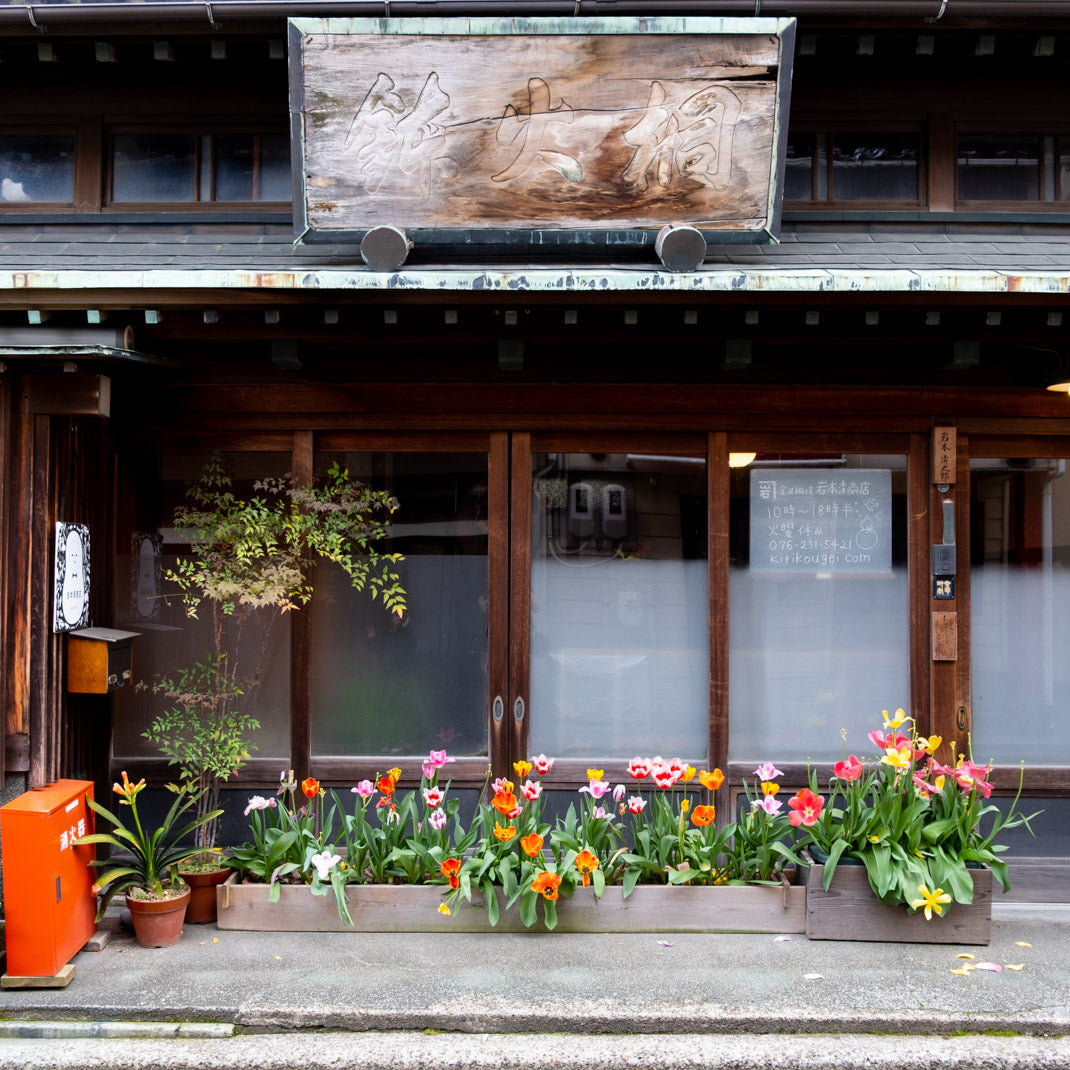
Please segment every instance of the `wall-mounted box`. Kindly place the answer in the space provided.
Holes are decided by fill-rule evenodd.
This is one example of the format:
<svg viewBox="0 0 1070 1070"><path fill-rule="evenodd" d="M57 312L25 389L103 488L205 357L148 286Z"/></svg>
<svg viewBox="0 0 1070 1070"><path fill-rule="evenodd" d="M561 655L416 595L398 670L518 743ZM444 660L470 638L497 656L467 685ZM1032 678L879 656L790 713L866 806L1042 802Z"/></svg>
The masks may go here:
<svg viewBox="0 0 1070 1070"><path fill-rule="evenodd" d="M70 632L68 636L67 689L68 693L105 694L132 682L132 639L140 633L97 627Z"/></svg>
<svg viewBox="0 0 1070 1070"><path fill-rule="evenodd" d="M94 831L93 817L86 800L94 795L90 781L62 780L25 793L0 809L0 841L2 845L7 961L4 988L10 978L55 977L95 932L96 897L92 891L94 875L88 864L96 856L93 845L75 846L74 840Z"/></svg>

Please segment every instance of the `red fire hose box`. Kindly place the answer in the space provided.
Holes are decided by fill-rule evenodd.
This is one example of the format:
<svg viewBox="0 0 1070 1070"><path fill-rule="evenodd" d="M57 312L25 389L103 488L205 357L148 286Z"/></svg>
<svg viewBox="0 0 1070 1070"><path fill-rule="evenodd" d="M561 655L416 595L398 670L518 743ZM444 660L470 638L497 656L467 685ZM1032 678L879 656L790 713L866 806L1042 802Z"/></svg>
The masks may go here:
<svg viewBox="0 0 1070 1070"><path fill-rule="evenodd" d="M55 977L95 932L96 897L92 892L94 873L87 864L96 856L93 845L74 847L73 840L93 831L93 815L85 799L93 797L92 781L62 780L27 792L0 808L0 849L2 857L6 944L7 950L6 977Z"/></svg>

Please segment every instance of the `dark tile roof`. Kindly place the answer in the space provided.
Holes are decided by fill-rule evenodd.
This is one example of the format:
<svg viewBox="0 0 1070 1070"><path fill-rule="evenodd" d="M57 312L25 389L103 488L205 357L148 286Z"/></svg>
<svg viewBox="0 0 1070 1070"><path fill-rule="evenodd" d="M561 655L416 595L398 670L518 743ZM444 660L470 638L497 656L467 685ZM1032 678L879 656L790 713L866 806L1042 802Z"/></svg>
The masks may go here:
<svg viewBox="0 0 1070 1070"><path fill-rule="evenodd" d="M508 254L476 247L416 248L403 269L404 281L394 279L390 286L442 289L448 279L461 288L471 288L474 276L498 281L507 273L514 289L589 286L593 277L609 276L613 290L655 286L708 288L748 288L761 277L772 289L941 289L965 275L980 289L1018 289L1003 277L1029 276L1026 288L1065 292L1070 274L1070 226L1025 223L964 229L952 225L813 223L787 224L779 245L711 245L704 265L696 272L674 278L662 270L651 247L622 251L617 245L566 258L561 248ZM68 272L104 275L98 284L108 286L108 273L148 273L144 286L186 288L198 282L184 273L199 273L205 285L298 286L308 289L389 285L365 268L356 243L294 244L291 228L284 224L131 224L35 223L13 219L0 225L0 289L74 285ZM283 280L270 278L273 273L298 276ZM245 272L264 276L249 281ZM998 277L986 283L982 275Z"/></svg>

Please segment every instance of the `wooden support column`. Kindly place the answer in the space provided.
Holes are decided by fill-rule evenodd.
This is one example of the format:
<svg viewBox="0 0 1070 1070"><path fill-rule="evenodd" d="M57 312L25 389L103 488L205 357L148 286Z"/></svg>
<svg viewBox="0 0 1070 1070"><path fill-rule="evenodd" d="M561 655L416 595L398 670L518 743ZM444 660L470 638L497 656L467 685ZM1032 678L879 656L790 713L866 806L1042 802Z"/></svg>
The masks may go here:
<svg viewBox="0 0 1070 1070"><path fill-rule="evenodd" d="M47 415L29 416L31 448L30 455L27 541L24 545L28 558L28 588L23 606L27 615L25 636L28 644L24 652L26 659L28 725L30 745L28 787L35 787L47 784L58 777L59 753L59 689L53 685L56 642L51 630L52 580L51 530L54 524L50 470L51 418Z"/></svg>
<svg viewBox="0 0 1070 1070"><path fill-rule="evenodd" d="M953 421L934 421L930 446L929 542L930 626L930 655L931 661L929 734L941 735L946 744L937 755L942 760L948 760L951 742L961 751L965 746L970 727L969 708L969 470L965 439L958 435Z"/></svg>
<svg viewBox="0 0 1070 1070"><path fill-rule="evenodd" d="M727 768L729 719L729 575L729 530L730 478L727 434L714 432L708 439L707 472L708 563L709 697L710 708L708 754L710 768ZM722 806L726 819L730 819L728 808Z"/></svg>
<svg viewBox="0 0 1070 1070"><path fill-rule="evenodd" d="M290 758L298 782L312 774L310 710L311 660L311 618L307 608L289 614L291 651L290 656ZM314 441L312 431L295 432L292 456L292 477L295 487L312 483L314 475Z"/></svg>
<svg viewBox="0 0 1070 1070"><path fill-rule="evenodd" d="M510 682L510 567L511 557L509 516L510 490L510 454L509 437L504 431L491 434L488 461L488 499L487 514L489 526L488 551L488 716L491 764L496 769L509 769L509 739L507 715L511 715L513 697Z"/></svg>

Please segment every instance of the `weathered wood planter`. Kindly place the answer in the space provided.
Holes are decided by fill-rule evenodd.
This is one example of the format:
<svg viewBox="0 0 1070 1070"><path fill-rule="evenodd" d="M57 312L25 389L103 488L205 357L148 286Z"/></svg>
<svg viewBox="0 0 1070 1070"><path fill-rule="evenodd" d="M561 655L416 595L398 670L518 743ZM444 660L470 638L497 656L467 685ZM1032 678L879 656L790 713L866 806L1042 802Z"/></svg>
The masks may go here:
<svg viewBox="0 0 1070 1070"><path fill-rule="evenodd" d="M355 885L347 889L348 906L354 925L350 928L338 916L334 894L316 898L304 886L283 886L278 902L270 903L266 884L243 884L230 880L218 889L218 928L226 930L376 932L504 932L545 931L540 920L526 931L515 910L505 911L493 931L488 924L483 900L473 895L473 904L463 903L447 917L437 911L443 899L441 886ZM558 933L600 932L715 932L800 933L805 932L805 889L799 885L786 888L766 886L678 887L644 885L636 888L626 900L618 887L607 888L601 900L579 893L570 901L558 901Z"/></svg>
<svg viewBox="0 0 1070 1070"><path fill-rule="evenodd" d="M873 895L864 866L840 864L837 868L827 892L822 887L824 865L815 864L802 868L800 878L806 889L806 936L815 940L839 940L987 945L991 939L992 893L992 872L988 869L973 870L974 895L972 904L952 903L946 915L927 921L921 911L909 916L904 906L886 906Z"/></svg>

